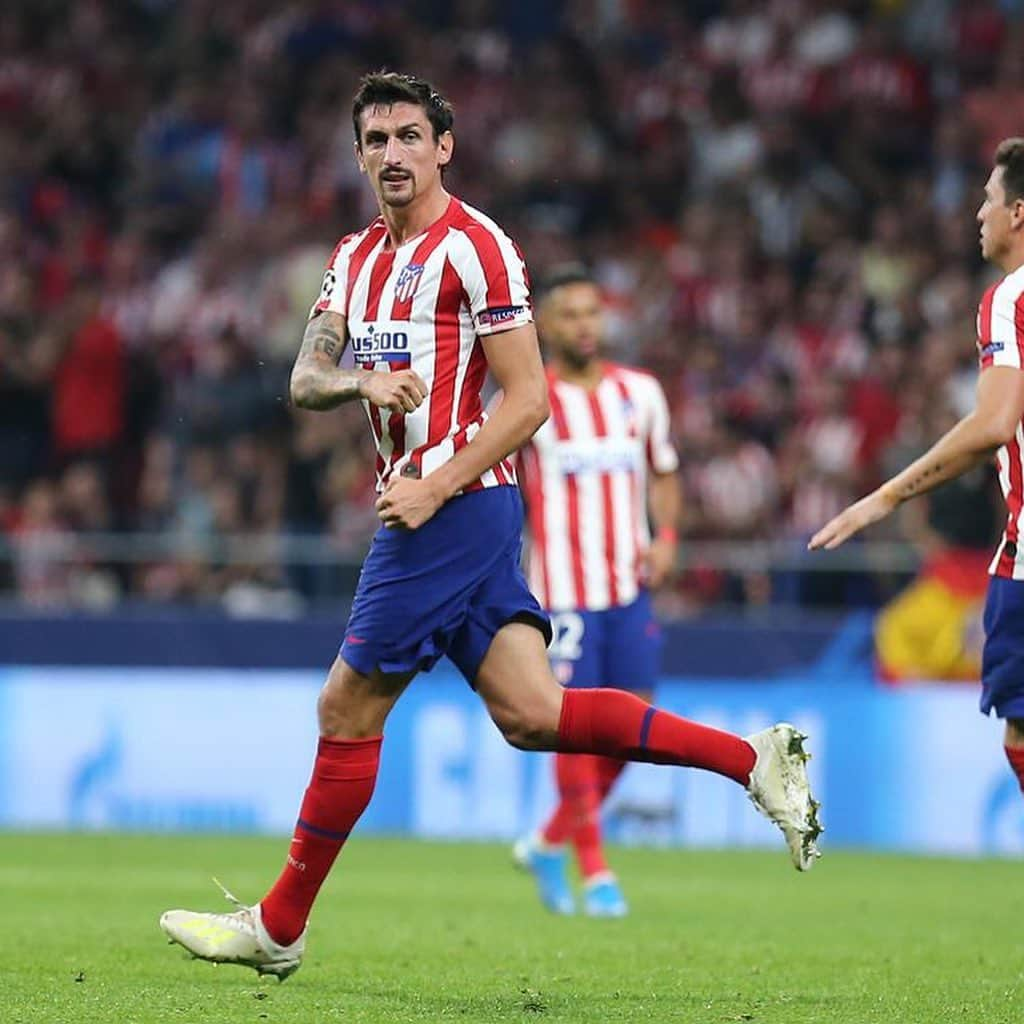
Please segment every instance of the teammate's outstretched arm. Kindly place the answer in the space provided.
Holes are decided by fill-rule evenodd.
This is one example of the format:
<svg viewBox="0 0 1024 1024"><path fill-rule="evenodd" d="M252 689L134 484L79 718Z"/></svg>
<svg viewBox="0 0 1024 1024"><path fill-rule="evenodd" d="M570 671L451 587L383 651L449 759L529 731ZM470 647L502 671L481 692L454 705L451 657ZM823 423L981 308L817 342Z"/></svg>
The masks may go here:
<svg viewBox="0 0 1024 1024"><path fill-rule="evenodd" d="M413 370L404 370L393 373L379 372L357 368L342 368L338 366L348 341L346 318L335 311L327 310L309 320L291 375L290 390L292 401L297 407L314 410L328 410L353 399L362 398L379 407L402 413L413 412L426 398L427 388L422 379Z"/></svg>
<svg viewBox="0 0 1024 1024"><path fill-rule="evenodd" d="M1013 439L1024 414L1024 371L1016 367L992 366L981 372L978 384L976 409L960 421L923 455L877 489L836 516L813 536L808 546L811 550L835 548L861 530L885 517L904 501L927 492L990 459L999 448Z"/></svg>

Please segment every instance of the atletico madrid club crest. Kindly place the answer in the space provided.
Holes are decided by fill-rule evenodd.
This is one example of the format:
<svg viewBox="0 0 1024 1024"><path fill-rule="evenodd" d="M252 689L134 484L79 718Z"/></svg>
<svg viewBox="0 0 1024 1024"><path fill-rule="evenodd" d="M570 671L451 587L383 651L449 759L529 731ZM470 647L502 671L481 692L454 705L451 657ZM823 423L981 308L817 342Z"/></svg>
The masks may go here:
<svg viewBox="0 0 1024 1024"><path fill-rule="evenodd" d="M424 269L424 264L409 263L400 272L395 287L395 297L401 303L408 303L412 299Z"/></svg>

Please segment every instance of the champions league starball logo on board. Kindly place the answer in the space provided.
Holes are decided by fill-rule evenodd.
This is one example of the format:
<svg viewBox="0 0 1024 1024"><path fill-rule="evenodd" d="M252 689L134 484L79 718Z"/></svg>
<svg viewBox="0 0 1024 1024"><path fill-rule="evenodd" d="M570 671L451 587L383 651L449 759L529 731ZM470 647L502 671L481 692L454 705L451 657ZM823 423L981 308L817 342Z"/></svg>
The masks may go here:
<svg viewBox="0 0 1024 1024"><path fill-rule="evenodd" d="M395 298L402 303L406 303L412 299L424 269L424 265L411 263L401 270L395 285Z"/></svg>

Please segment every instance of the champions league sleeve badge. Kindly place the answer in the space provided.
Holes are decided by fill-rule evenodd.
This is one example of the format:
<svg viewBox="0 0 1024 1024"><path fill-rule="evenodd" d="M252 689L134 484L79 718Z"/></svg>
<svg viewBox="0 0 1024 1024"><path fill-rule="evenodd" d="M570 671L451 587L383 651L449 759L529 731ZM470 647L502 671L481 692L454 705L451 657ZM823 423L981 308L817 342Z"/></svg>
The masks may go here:
<svg viewBox="0 0 1024 1024"><path fill-rule="evenodd" d="M333 267L328 267L323 276L321 289L317 300L314 305L310 315L324 311L329 307L336 283L336 275Z"/></svg>

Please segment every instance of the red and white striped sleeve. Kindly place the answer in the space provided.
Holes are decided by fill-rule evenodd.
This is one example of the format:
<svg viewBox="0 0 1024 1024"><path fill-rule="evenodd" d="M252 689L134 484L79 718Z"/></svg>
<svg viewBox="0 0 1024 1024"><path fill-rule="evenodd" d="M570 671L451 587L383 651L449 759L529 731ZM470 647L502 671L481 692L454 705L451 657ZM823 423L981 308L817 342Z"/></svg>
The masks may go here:
<svg viewBox="0 0 1024 1024"><path fill-rule="evenodd" d="M659 382L652 376L643 374L638 377L644 388L646 413L645 420L647 461L652 471L658 474L665 474L675 472L679 465L678 453L671 439L671 420L666 396Z"/></svg>
<svg viewBox="0 0 1024 1024"><path fill-rule="evenodd" d="M346 312L346 293L348 259L351 247L349 243L357 236L351 234L342 238L336 245L327 262L319 295L309 311L309 320L326 311L336 312L344 316Z"/></svg>
<svg viewBox="0 0 1024 1024"><path fill-rule="evenodd" d="M994 365L1024 369L1024 278L1016 271L985 292L979 307L978 320L978 341L979 355L982 368Z"/></svg>
<svg viewBox="0 0 1024 1024"><path fill-rule="evenodd" d="M461 231L464 242L454 250L458 255L455 269L462 281L477 334L483 336L499 333L531 323L533 318L529 292L529 282L525 262L517 246L493 220L462 203L462 216L454 225Z"/></svg>

